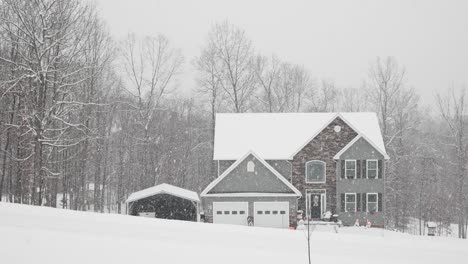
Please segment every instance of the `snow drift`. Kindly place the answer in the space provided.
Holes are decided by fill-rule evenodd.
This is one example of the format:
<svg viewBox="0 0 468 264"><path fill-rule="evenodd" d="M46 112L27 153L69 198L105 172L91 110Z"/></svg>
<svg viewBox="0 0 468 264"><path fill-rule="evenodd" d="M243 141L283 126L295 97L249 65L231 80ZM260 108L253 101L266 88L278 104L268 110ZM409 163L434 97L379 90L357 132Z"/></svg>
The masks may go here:
<svg viewBox="0 0 468 264"><path fill-rule="evenodd" d="M204 263L242 264L249 263L307 263L307 245L304 231L298 231L210 224L154 219L129 216L91 213L4 203L0 203L0 263L80 263ZM418 237L376 229L342 228L338 234L330 232L314 231L311 238L313 263L399 263L459 263L468 256L468 241L448 238Z"/></svg>

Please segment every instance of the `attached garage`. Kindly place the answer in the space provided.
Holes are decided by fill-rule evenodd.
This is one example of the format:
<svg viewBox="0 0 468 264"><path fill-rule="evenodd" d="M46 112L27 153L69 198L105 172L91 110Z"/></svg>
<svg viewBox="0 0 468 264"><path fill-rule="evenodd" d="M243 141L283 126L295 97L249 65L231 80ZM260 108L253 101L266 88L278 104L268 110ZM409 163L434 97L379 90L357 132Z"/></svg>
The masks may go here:
<svg viewBox="0 0 468 264"><path fill-rule="evenodd" d="M282 228L289 228L289 202L254 202L254 212L255 226L265 227Z"/></svg>
<svg viewBox="0 0 468 264"><path fill-rule="evenodd" d="M205 188L201 194L203 213L205 221L215 223L241 225L249 225L250 222L253 226L263 227L280 228L288 228L295 225L295 220L297 209L297 199L302 195L294 186L267 162L259 157L254 152L249 152L242 158L241 158L228 167L222 174Z"/></svg>
<svg viewBox="0 0 468 264"><path fill-rule="evenodd" d="M240 225L248 225L247 219L248 215L248 202L213 202L213 223L227 224Z"/></svg>

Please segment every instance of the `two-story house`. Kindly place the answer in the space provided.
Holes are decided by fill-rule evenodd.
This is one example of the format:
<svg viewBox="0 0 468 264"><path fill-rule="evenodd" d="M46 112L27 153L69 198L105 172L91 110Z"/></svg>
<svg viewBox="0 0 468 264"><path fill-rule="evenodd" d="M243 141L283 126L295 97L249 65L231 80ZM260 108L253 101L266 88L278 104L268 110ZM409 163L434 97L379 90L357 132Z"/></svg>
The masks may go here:
<svg viewBox="0 0 468 264"><path fill-rule="evenodd" d="M384 226L384 161L389 158L386 153L376 113L247 113L245 114L219 114L216 117L214 149L214 158L218 163L218 177L205 188L201 195L205 218L207 222L247 225L249 220L256 226L287 228L291 226L296 226L299 210L314 219L320 219L328 212L339 215L339 219L346 225L353 225L357 218L362 223L368 220L375 226Z"/></svg>

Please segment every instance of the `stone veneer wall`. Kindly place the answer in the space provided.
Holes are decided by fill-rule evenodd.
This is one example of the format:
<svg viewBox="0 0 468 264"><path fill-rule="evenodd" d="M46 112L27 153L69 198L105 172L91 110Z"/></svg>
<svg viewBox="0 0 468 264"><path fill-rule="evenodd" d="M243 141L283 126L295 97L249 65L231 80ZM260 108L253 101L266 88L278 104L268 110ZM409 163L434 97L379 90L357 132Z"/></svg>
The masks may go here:
<svg viewBox="0 0 468 264"><path fill-rule="evenodd" d="M306 210L305 198L307 189L326 189L326 211L336 212L336 180L337 175L336 170L336 161L332 158L358 134L344 122L341 118L338 117L333 121L302 149L294 157L292 163L292 183L302 194L301 200L299 198L298 209L301 210ZM311 160L320 160L326 162L326 182L317 184L305 183L305 163ZM338 125L342 127L340 132L334 132L334 127Z"/></svg>

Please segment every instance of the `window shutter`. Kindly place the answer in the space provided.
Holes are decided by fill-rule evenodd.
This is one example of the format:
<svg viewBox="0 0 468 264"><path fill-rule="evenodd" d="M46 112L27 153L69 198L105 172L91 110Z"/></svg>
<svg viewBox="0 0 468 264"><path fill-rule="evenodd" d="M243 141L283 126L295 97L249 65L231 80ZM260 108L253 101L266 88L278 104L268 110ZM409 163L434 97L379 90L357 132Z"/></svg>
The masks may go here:
<svg viewBox="0 0 468 264"><path fill-rule="evenodd" d="M358 192L356 195L356 211L359 212L361 211L361 196Z"/></svg>
<svg viewBox="0 0 468 264"><path fill-rule="evenodd" d="M367 178L367 173L366 164L367 166L366 162L367 164L366 160L362 160L362 167L361 165L362 169L362 178Z"/></svg>
<svg viewBox="0 0 468 264"><path fill-rule="evenodd" d="M341 212L345 212L345 193L341 193Z"/></svg>
<svg viewBox="0 0 468 264"><path fill-rule="evenodd" d="M345 177L345 160L340 160L341 168L341 178L344 179Z"/></svg>
<svg viewBox="0 0 468 264"><path fill-rule="evenodd" d="M382 203L383 202L382 199L382 193L378 193L378 212L383 212L383 208Z"/></svg>
<svg viewBox="0 0 468 264"><path fill-rule="evenodd" d="M381 179L383 175L383 164L382 160L378 160L378 178Z"/></svg>
<svg viewBox="0 0 468 264"><path fill-rule="evenodd" d="M367 211L367 198L366 193L363 193L361 194L362 198L362 211L365 212Z"/></svg>
<svg viewBox="0 0 468 264"><path fill-rule="evenodd" d="M356 160L356 178L359 178L357 179L361 178L361 162L360 160Z"/></svg>

